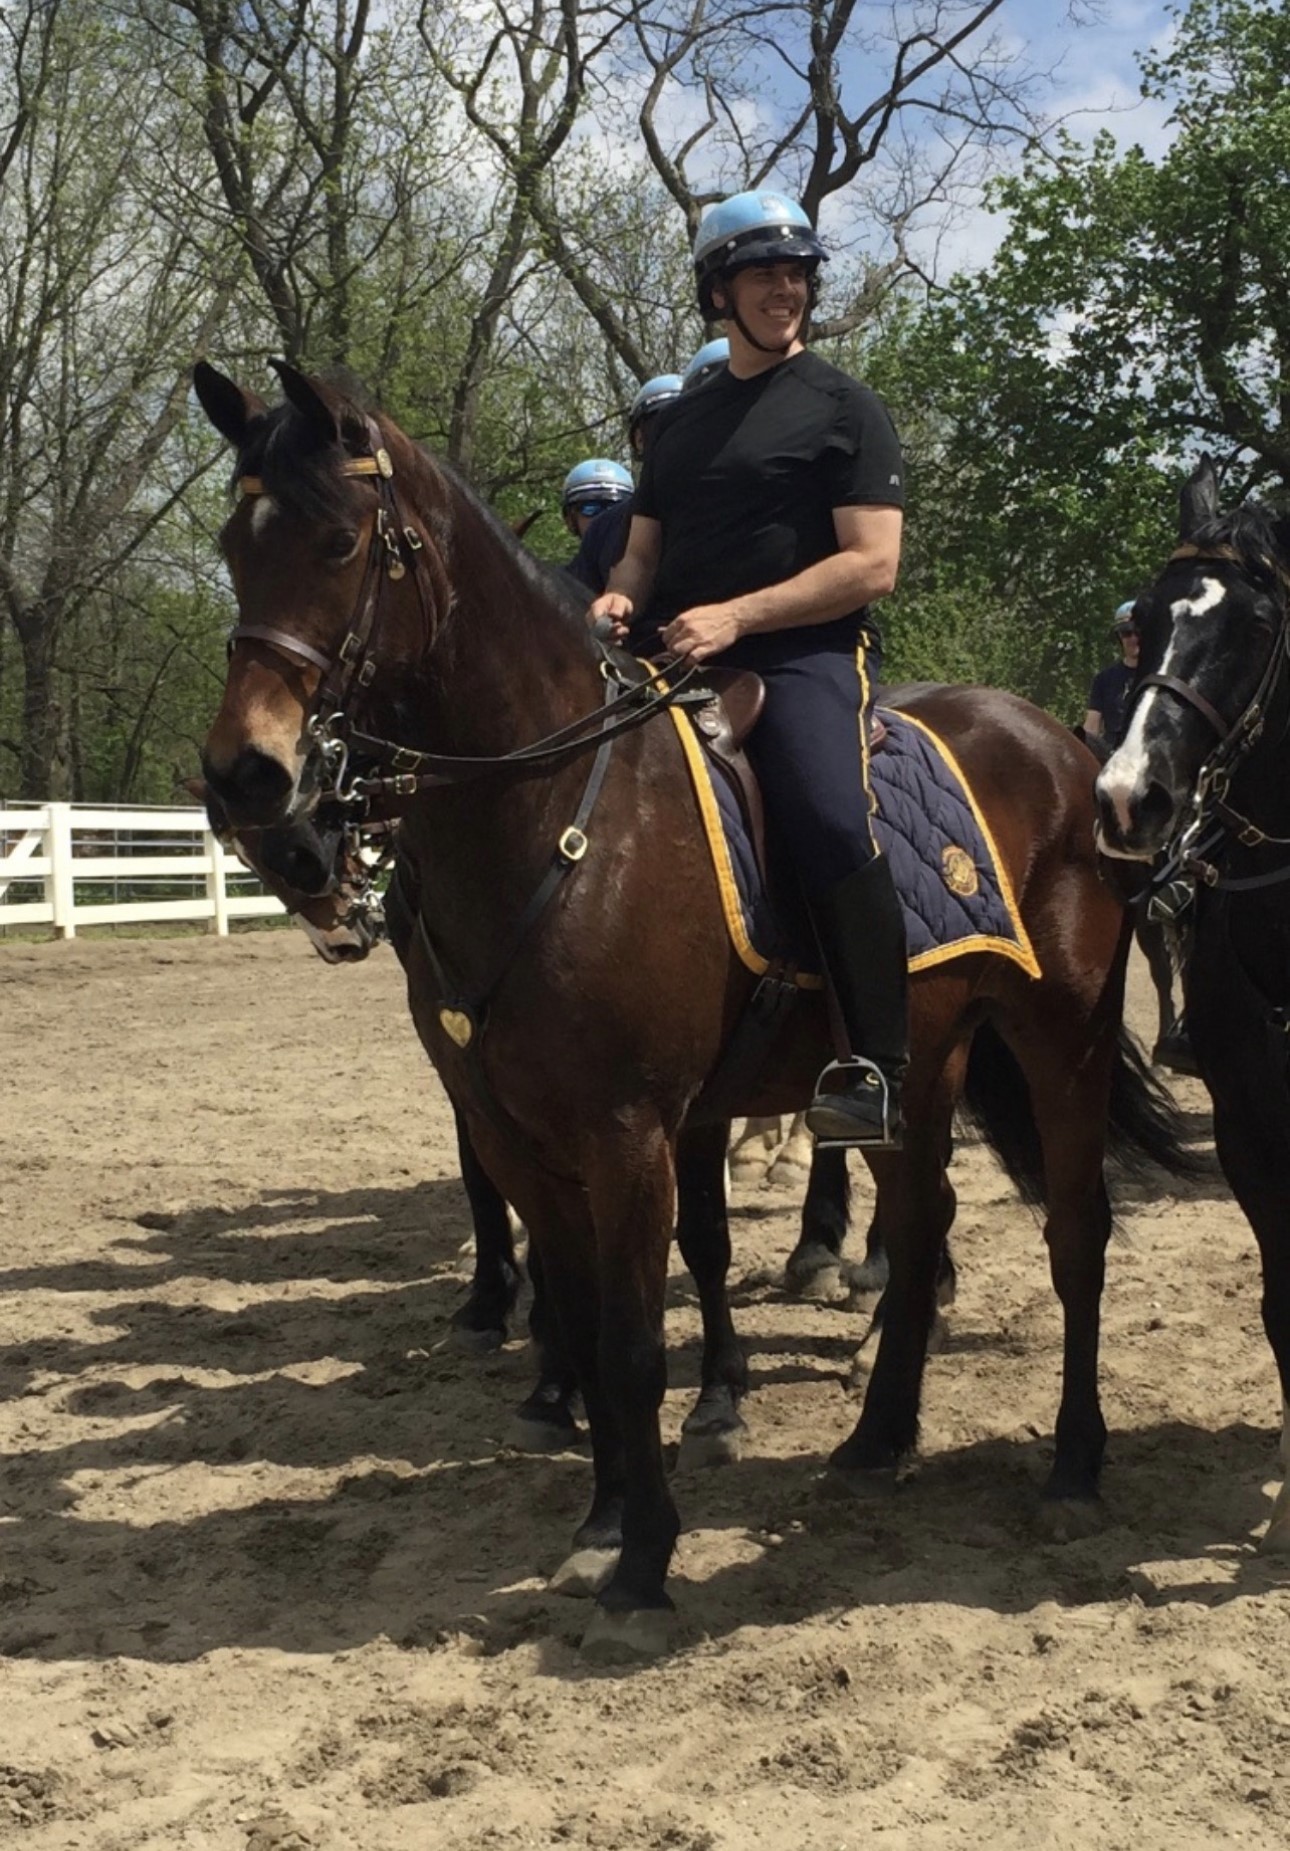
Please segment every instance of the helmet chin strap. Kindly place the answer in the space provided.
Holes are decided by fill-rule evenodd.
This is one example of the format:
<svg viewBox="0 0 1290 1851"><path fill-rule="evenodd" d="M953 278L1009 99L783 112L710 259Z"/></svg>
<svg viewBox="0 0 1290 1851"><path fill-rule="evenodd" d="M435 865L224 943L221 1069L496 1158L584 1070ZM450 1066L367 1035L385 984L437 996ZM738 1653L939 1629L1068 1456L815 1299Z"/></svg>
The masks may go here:
<svg viewBox="0 0 1290 1851"><path fill-rule="evenodd" d="M778 345L768 345L761 342L750 332L732 300L727 318L733 321L745 340L760 352L767 354L786 355L794 340L800 337L806 322L801 323L798 329L786 339Z"/></svg>

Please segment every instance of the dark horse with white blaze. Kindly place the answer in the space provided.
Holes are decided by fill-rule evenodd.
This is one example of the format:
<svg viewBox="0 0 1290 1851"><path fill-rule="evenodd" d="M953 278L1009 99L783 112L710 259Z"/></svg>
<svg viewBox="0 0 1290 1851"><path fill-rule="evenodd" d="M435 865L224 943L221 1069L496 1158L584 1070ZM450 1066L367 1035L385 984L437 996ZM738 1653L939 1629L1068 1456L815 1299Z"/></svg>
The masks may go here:
<svg viewBox="0 0 1290 1851"><path fill-rule="evenodd" d="M663 1307L680 1135L748 1002L755 980L732 950L684 753L655 677L642 682L592 638L581 612L559 601L507 532L447 469L324 382L278 366L288 403L272 407L204 365L196 376L203 408L236 450L240 498L221 536L240 606L223 701L205 745L204 773L235 822L290 822L335 788L399 800L401 840L419 879L406 975L413 1020L489 1174L526 1220L588 1412L596 1482L576 1549L607 1564L586 1644L609 1653L660 1649L671 1604L664 1584L680 1523L665 1474L658 1415L665 1384ZM902 702L952 745L986 815L1043 972L1037 979L989 951L963 956L915 975L904 1150L871 1154L890 1269L884 1325L862 1416L831 1462L846 1483L892 1471L913 1449L939 1260L955 1206L947 1172L954 1098L974 1081L995 1146L1044 1198L1052 1275L1066 1315L1062 1396L1045 1511L1058 1534L1094 1519L1105 1432L1097 1385L1099 1307L1111 1211L1102 1171L1109 1115L1131 1142L1177 1158L1171 1125L1120 1035L1128 923L1096 872L1091 757L1064 727L1019 699L989 690L916 689ZM768 1071L735 1110L789 1112L806 1101L829 1048L826 1012L817 996L797 1003Z"/></svg>
<svg viewBox="0 0 1290 1851"><path fill-rule="evenodd" d="M1191 941L1183 978L1194 1055L1213 1099L1216 1149L1221 1167L1256 1236L1262 1261L1264 1326L1290 1407L1290 519L1252 502L1220 515L1215 469L1205 457L1182 491L1179 545L1134 609L1142 640L1128 731L1097 781L1100 825L1108 853L1151 861L1165 858L1156 885L1193 890ZM1283 1486L1262 1546L1290 1554L1290 1497ZM1284 1420L1281 1462L1290 1465L1290 1420Z"/></svg>

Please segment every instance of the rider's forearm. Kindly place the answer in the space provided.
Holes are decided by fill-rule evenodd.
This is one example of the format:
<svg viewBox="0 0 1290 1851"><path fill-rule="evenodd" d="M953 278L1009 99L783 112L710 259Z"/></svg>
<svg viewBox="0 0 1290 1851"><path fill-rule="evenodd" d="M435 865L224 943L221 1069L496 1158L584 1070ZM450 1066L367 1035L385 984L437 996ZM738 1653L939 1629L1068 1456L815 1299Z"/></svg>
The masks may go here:
<svg viewBox="0 0 1290 1851"><path fill-rule="evenodd" d="M739 628L744 634L779 630L831 621L887 595L895 586L896 566L887 556L848 551L828 556L790 579L730 601L738 607Z"/></svg>
<svg viewBox="0 0 1290 1851"><path fill-rule="evenodd" d="M655 569L653 561L640 558L628 551L611 570L605 587L606 593L618 593L630 599L634 610L639 612L647 601L653 584Z"/></svg>

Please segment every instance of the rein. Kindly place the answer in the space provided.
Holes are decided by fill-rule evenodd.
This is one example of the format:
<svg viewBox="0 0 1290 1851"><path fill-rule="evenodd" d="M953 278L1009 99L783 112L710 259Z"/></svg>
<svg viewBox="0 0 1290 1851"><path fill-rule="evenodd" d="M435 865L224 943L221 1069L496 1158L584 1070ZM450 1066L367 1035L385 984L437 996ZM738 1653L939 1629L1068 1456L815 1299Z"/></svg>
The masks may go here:
<svg viewBox="0 0 1290 1851"><path fill-rule="evenodd" d="M340 469L345 476L373 478L378 504L355 612L339 649L332 657L286 632L268 626L240 624L229 633L229 651L240 640L258 641L323 673L305 729L322 756L330 782L322 788L321 799L356 807L364 819L387 820L418 793L494 777L521 777L555 770L588 750L635 728L673 704L708 704L711 690L695 688L703 670L695 663L663 678L660 673L631 674L596 640L607 689L605 704L529 744L498 755L449 755L417 750L355 728L348 706L352 697L369 691L379 669L376 650L383 586L405 576L409 554L427 635L434 631L420 568L423 558L432 563L445 595L450 584L447 568L429 536L402 518L393 482L394 466L374 419L366 419L370 453L347 456ZM237 488L245 497L266 493L262 477L240 475ZM373 769L348 777L350 756L356 756Z"/></svg>

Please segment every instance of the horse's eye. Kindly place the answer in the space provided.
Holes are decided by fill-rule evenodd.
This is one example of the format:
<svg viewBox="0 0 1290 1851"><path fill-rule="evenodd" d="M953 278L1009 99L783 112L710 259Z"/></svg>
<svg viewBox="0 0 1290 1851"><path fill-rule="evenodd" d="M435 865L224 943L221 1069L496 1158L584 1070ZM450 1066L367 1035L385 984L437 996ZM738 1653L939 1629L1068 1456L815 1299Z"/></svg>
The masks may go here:
<svg viewBox="0 0 1290 1851"><path fill-rule="evenodd" d="M328 562L340 564L351 558L357 549L359 536L351 532L336 532L327 539L323 547L324 556Z"/></svg>

